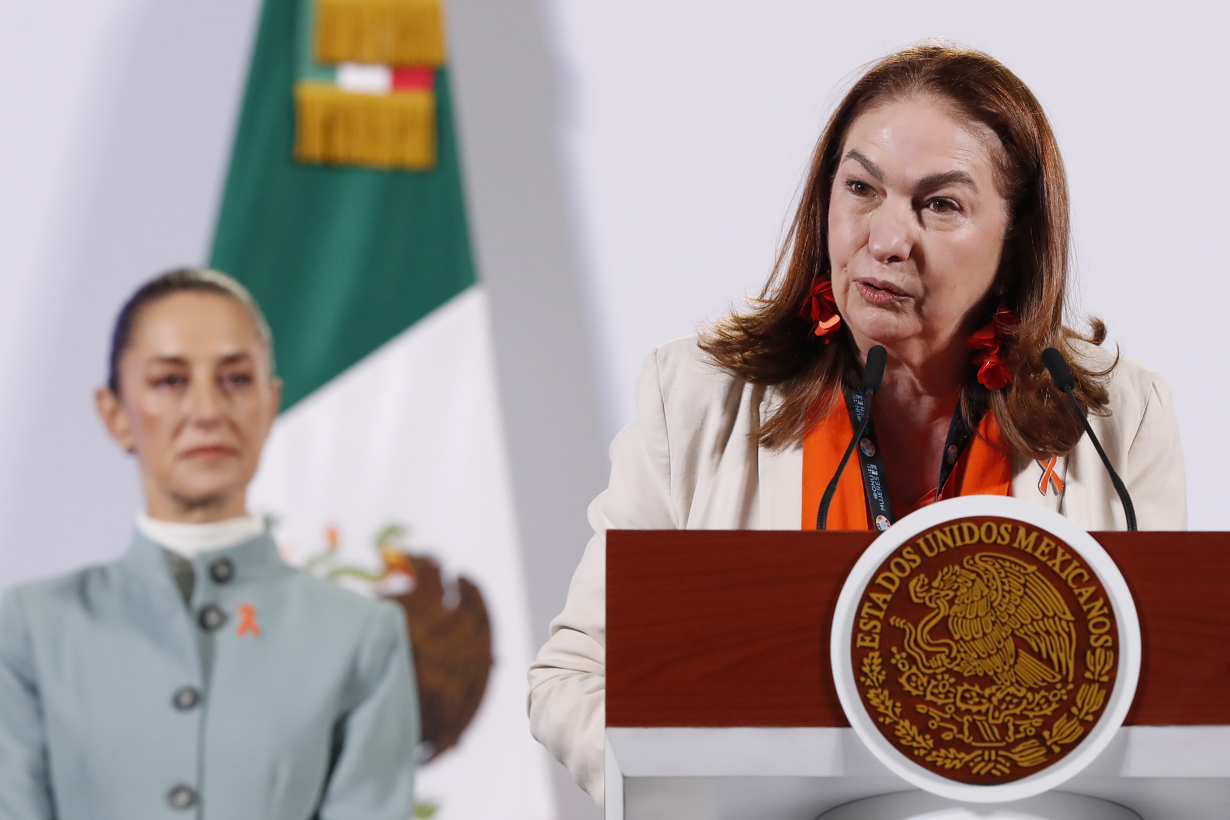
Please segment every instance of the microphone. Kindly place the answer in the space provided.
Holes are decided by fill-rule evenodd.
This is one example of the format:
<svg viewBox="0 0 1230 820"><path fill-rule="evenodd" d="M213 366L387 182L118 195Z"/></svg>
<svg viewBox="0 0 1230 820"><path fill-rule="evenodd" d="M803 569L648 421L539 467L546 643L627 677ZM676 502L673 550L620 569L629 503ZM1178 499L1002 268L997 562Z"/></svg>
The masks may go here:
<svg viewBox="0 0 1230 820"><path fill-rule="evenodd" d="M839 479L843 472L856 444L860 440L871 417L871 399L881 386L887 358L886 349L881 345L875 345L869 351L865 363L860 392L864 400L864 412L863 417L851 440L837 469L835 474L825 490L817 515L817 530L826 530L828 510L836 491Z"/></svg>
<svg viewBox="0 0 1230 820"><path fill-rule="evenodd" d="M1082 421L1085 429L1111 478L1114 487L1122 503L1129 531L1138 531L1135 510L1126 487L1113 467L1074 394L1075 380L1063 355L1055 347L1049 347L1042 352L1042 360L1057 387L1066 394L1073 408Z"/></svg>

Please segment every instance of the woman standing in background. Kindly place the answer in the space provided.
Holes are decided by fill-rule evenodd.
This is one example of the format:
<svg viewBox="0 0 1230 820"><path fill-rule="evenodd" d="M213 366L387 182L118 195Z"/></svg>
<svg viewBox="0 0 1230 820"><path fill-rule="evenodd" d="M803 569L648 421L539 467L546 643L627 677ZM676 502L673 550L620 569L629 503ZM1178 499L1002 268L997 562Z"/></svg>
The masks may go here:
<svg viewBox="0 0 1230 820"><path fill-rule="evenodd" d="M146 503L128 554L116 562L10 590L0 603L0 817L18 820L125 820L171 813L218 818L405 820L412 815L419 718L404 620L397 606L364 598L283 564L263 522L248 512L245 496L281 401L269 329L251 296L235 280L212 270L179 270L157 277L139 289L120 312L113 335L108 384L96 393L97 408L114 442L137 457Z"/></svg>

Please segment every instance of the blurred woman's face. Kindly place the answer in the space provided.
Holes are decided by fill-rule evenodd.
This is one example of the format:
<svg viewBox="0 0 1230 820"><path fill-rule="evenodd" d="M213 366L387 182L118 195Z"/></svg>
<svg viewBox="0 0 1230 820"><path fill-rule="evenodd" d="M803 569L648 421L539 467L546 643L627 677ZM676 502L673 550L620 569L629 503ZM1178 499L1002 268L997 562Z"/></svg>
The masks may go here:
<svg viewBox="0 0 1230 820"><path fill-rule="evenodd" d="M272 377L270 356L251 317L242 305L222 295L189 291L174 293L145 305L138 313L129 344L119 362L120 396L102 388L97 395L98 409L114 441L137 456L151 517L169 520L200 521L220 520L245 514L245 489L253 477L280 401L280 383Z"/></svg>
<svg viewBox="0 0 1230 820"><path fill-rule="evenodd" d="M995 282L1008 221L1008 206L994 183L994 152L999 144L990 128L961 119L951 107L928 97L913 97L880 104L857 117L848 130L830 196L828 238L834 300L860 351L864 353L874 344L883 344L896 359L921 363L939 351L964 345Z"/></svg>

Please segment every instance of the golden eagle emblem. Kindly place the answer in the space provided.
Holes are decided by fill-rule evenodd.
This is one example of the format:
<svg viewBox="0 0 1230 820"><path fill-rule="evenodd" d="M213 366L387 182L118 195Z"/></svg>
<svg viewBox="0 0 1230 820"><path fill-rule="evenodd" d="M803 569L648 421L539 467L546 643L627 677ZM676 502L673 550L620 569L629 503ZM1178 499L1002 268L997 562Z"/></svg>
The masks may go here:
<svg viewBox="0 0 1230 820"><path fill-rule="evenodd" d="M1070 547L1042 530L1033 531L995 519L968 519L939 526L893 551L861 593L851 650L862 702L887 741L928 770L966 783L1002 783L1027 776L1067 755L1092 727L1104 709L1115 678L1117 634L1102 584Z"/></svg>
<svg viewBox="0 0 1230 820"><path fill-rule="evenodd" d="M1073 615L1053 584L1039 575L1037 569L1017 559L993 553L979 553L940 570L933 583L922 573L908 584L911 600L929 607L933 611L916 625L903 622L905 650L916 660L920 669L930 672L950 671L962 676L990 676L1000 685L1033 689L1073 679L1076 639ZM933 638L929 631L944 621L952 638Z"/></svg>

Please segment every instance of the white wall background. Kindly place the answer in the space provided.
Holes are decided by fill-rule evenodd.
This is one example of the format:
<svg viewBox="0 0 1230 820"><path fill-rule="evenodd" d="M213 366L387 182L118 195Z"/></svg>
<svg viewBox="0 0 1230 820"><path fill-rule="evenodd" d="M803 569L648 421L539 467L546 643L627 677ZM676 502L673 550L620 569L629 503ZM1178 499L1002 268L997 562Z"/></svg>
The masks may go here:
<svg viewBox="0 0 1230 820"><path fill-rule="evenodd" d="M584 500L602 488L606 442L633 415L631 388L641 361L652 346L685 333L763 282L824 115L859 66L894 48L925 37L944 36L983 48L1003 60L1033 88L1052 117L1071 175L1083 307L1105 319L1125 354L1162 371L1174 390L1186 448L1192 527L1224 529L1221 466L1230 460L1223 308L1230 295L1220 244L1230 222L1227 89L1230 78L1224 43L1230 7L1187 0L1165 3L824 3L801 0L623 0L617 4L562 0L452 1L454 76L479 262L491 294L496 352L536 636L559 606L584 541ZM120 302L139 281L166 267L205 260L256 17L258 0L0 0L0 491L0 587L107 558L122 551L138 496L130 464L110 447L93 415L90 392L103 378L107 328ZM562 422L543 419L543 400L569 406ZM565 816L585 816L584 802L564 801Z"/></svg>

